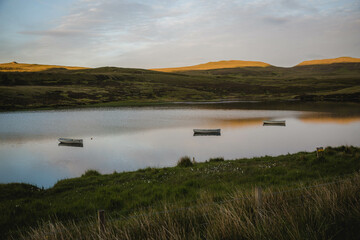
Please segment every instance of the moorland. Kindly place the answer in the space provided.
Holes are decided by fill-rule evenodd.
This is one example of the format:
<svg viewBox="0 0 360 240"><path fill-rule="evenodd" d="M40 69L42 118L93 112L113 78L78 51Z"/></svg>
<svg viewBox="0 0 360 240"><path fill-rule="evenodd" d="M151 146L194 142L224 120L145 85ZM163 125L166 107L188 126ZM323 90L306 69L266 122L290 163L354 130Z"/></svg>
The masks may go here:
<svg viewBox="0 0 360 240"><path fill-rule="evenodd" d="M253 101L282 101L286 100L307 101L341 101L360 102L360 62L355 58L340 58L341 61L329 60L309 62L304 62L290 68L278 67L267 64L237 61L241 63L236 65L236 61L225 61L200 65L201 67L150 70L112 67L88 68L20 64L15 62L6 64L0 64L0 106L3 111L9 110L32 109L115 106L158 104L187 101L219 101L230 100Z"/></svg>

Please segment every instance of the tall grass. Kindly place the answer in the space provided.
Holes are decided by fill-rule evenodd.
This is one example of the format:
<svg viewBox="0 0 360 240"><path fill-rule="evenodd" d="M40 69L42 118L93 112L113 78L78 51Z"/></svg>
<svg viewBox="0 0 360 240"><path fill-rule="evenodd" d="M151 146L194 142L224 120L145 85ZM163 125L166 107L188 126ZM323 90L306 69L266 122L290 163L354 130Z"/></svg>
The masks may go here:
<svg viewBox="0 0 360 240"><path fill-rule="evenodd" d="M360 174L356 173L352 177L327 184L319 184L312 187L282 191L282 189L264 189L261 206L255 205L253 193L240 190L235 191L222 202L218 202L208 194L204 194L195 205L184 208L172 205L164 205L162 211L155 209L149 209L141 214L125 218L108 218L105 232L100 234L96 226L95 218L80 223L70 222L44 222L37 227L29 230L16 238L33 240L38 239L125 239L280 239L358 239L360 232Z"/></svg>

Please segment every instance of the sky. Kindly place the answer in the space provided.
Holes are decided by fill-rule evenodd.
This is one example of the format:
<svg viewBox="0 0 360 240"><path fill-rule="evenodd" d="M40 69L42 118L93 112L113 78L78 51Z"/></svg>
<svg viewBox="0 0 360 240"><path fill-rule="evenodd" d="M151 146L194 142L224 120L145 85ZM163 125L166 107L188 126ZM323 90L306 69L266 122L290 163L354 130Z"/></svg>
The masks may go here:
<svg viewBox="0 0 360 240"><path fill-rule="evenodd" d="M360 0L174 0L4 0L0 0L0 63L15 61L23 63L30 63L93 67L109 66L143 68L180 67L221 60L237 60L262 61L277 66L290 67L307 60L339 57L343 56L360 57Z"/></svg>

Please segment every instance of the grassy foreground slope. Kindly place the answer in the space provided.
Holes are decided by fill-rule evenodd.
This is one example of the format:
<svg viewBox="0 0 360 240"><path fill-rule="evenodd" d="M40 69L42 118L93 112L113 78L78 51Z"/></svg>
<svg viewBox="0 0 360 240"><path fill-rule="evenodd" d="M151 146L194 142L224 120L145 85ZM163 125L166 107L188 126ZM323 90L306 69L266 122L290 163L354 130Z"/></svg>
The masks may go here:
<svg viewBox="0 0 360 240"><path fill-rule="evenodd" d="M211 198L198 200L197 205L188 207L174 208L166 204L160 212L152 209L142 214L126 218L115 217L107 219L103 231L99 231L98 222L94 218L81 222L63 222L59 221L49 222L44 222L37 227L29 230L14 238L28 240L69 239L73 240L86 239L192 239L237 239L270 240L331 239L335 240L352 239L357 240L360 233L360 202L358 195L360 188L360 176L358 173L349 178L330 183L311 186L298 189L295 193L290 191L280 192L263 191L261 201L257 204L254 194L236 191L229 195L224 201L218 202Z"/></svg>
<svg viewBox="0 0 360 240"><path fill-rule="evenodd" d="M103 176L94 171L90 171L78 178L61 180L51 188L46 190L27 184L0 184L1 197L0 202L0 234L5 235L15 231L18 227L24 229L31 226L35 226L41 220L62 221L73 220L80 223L94 215L98 209L105 209L108 215L118 219L136 214L143 214L149 211L162 211L166 205L168 209L179 208L226 200L238 192L249 194L255 186L260 186L269 191L289 191L298 194L294 189L315 184L314 181L325 182L331 182L352 176L360 170L360 149L353 147L343 147L333 148L327 147L322 158L318 159L315 152L303 152L275 157L265 157L227 161L220 158L211 160L205 163L197 163L190 167L148 168L133 172L115 173ZM356 195L359 193L339 193L338 194ZM360 214L360 205L354 211ZM124 222L130 224L131 220ZM293 195L287 197L297 197Z"/></svg>
<svg viewBox="0 0 360 240"><path fill-rule="evenodd" d="M271 66L257 67L243 67L203 70L190 70L173 73L169 73L139 69L132 69L108 67L89 69L70 70L62 68L53 68L42 71L32 72L0 72L0 109L2 110L94 106L116 106L138 104L149 104L179 101L253 100L263 100L267 101L280 100L289 100L320 101L324 100L335 101L360 101L360 62L342 63L307 65L300 65L290 68L283 68Z"/></svg>

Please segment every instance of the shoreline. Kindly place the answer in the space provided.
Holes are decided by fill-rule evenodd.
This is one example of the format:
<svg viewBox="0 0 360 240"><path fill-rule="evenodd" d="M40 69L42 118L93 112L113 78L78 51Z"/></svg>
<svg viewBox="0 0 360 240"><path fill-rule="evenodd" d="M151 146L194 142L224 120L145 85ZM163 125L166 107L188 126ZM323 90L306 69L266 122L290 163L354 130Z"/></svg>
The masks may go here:
<svg viewBox="0 0 360 240"><path fill-rule="evenodd" d="M242 162L257 161L261 159L270 159L275 160L279 158L290 157L301 155L311 155L312 157L316 155L316 151L314 152L302 151L293 153L283 154L272 156L267 155L261 156L257 156L246 158L239 158L224 160L224 158L211 158L203 162L195 162L194 164L198 165L198 166L211 163L234 162ZM96 170L90 169L87 171L96 171L96 174L90 176L109 176L115 174L130 174L138 172L145 172L148 170L170 170L179 166L162 167L146 166L148 167L141 168L134 170L118 172L115 169L113 173L102 174ZM46 188L38 186L37 185L23 182L14 182L4 183L0 182L0 185L13 185L11 184L20 185L27 185L39 189L43 189L48 190L54 187L60 182L65 181L70 181L84 177L84 174L86 175L87 170L82 176L76 177L66 178L58 180L53 186ZM354 148L360 152L360 147L354 146L342 146L334 147L328 146L325 148L331 150L341 148Z"/></svg>
<svg viewBox="0 0 360 240"><path fill-rule="evenodd" d="M256 100L245 100L241 99L237 100L216 100L196 101L131 101L113 102L99 103L84 105L66 105L38 107L22 108L0 109L0 113L13 112L23 112L38 111L65 110L88 109L111 108L127 107L131 108L136 107L150 107L183 106L193 106L220 105L243 104L249 104L254 106L257 104L271 105L282 104L286 103L291 104L324 104L322 105L330 104L334 104L355 105L360 104L360 102L356 101L305 101L298 99L284 99L264 100L260 99Z"/></svg>

